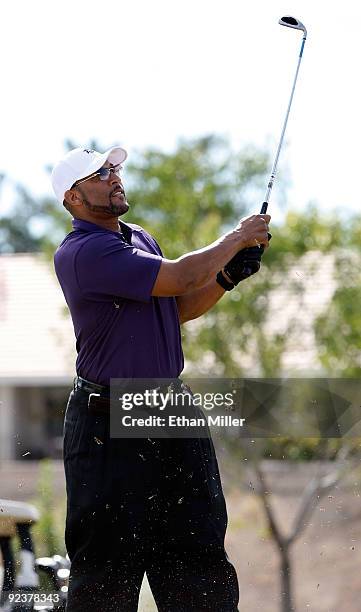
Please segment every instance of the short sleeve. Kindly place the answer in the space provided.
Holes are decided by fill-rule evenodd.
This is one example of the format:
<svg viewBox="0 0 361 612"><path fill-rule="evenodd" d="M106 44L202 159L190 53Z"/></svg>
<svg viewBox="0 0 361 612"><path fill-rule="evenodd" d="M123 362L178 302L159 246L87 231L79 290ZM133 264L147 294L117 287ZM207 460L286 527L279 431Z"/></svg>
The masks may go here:
<svg viewBox="0 0 361 612"><path fill-rule="evenodd" d="M153 287L162 261L162 257L136 248L126 243L113 234L98 234L85 242L77 253L75 265L78 286L85 298L97 300L104 296L115 296L133 300L146 302L150 300Z"/></svg>

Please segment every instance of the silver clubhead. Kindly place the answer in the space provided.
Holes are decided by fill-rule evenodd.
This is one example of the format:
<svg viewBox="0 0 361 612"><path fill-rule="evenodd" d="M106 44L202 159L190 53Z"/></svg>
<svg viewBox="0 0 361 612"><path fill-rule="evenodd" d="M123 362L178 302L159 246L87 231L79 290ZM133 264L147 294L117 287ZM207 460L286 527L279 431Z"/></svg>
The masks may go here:
<svg viewBox="0 0 361 612"><path fill-rule="evenodd" d="M306 28L302 23L302 22L295 18L291 16L284 16L279 19L279 24L288 27L300 30L304 32L306 38L307 32Z"/></svg>

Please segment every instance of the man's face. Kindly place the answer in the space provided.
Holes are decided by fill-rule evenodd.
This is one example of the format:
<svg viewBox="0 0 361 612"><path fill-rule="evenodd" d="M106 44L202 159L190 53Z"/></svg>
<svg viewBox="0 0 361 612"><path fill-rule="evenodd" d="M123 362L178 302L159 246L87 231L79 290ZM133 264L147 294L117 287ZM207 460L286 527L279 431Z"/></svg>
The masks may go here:
<svg viewBox="0 0 361 612"><path fill-rule="evenodd" d="M84 207L89 211L96 213L104 218L109 216L114 217L119 217L129 210L129 205L126 199L125 191L123 187L121 177L111 171L108 180L103 180L97 175L72 188L78 191L81 197ZM106 161L102 168L111 168L113 165Z"/></svg>

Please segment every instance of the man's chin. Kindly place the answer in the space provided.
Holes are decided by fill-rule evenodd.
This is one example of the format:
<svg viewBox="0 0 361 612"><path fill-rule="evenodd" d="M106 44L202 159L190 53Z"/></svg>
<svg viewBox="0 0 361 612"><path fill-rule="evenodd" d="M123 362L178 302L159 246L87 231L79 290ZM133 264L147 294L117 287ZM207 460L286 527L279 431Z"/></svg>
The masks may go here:
<svg viewBox="0 0 361 612"><path fill-rule="evenodd" d="M117 217L118 217L126 213L129 209L129 205L127 201L125 201L120 204L114 205L116 204L112 204L107 210L112 216Z"/></svg>
<svg viewBox="0 0 361 612"><path fill-rule="evenodd" d="M121 216L128 212L129 208L129 205L127 201L123 204L123 205L121 209L118 213L118 216Z"/></svg>

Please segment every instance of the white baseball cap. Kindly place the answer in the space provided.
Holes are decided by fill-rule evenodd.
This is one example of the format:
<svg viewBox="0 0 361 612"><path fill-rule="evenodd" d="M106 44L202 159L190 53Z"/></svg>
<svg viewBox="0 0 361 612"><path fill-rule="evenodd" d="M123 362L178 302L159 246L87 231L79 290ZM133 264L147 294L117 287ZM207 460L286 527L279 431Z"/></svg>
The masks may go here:
<svg viewBox="0 0 361 612"><path fill-rule="evenodd" d="M63 204L65 192L70 189L75 182L88 176L100 169L107 160L114 165L121 164L127 157L127 153L122 147L114 147L103 153L81 147L79 147L67 153L53 168L51 178L53 189L59 202Z"/></svg>

